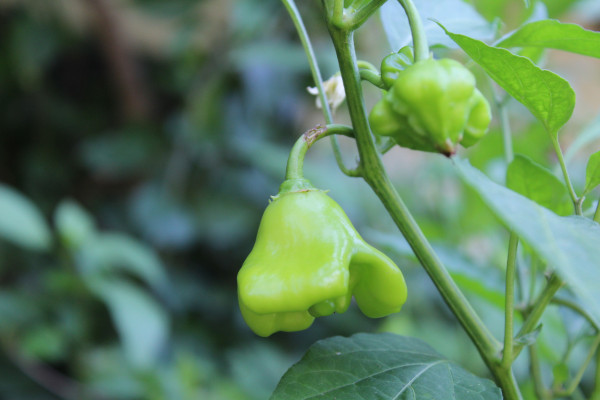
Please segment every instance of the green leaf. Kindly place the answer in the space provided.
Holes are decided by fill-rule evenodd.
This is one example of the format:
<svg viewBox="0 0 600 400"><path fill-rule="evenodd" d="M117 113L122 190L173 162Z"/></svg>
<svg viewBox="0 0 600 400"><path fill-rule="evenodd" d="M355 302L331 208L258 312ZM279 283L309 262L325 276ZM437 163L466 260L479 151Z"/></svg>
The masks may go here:
<svg viewBox="0 0 600 400"><path fill-rule="evenodd" d="M557 49L593 57L600 58L600 32L587 30L576 24L562 23L556 20L543 20L530 23L523 26L498 43L497 46L506 48L515 47L537 47Z"/></svg>
<svg viewBox="0 0 600 400"><path fill-rule="evenodd" d="M61 239L68 248L78 248L89 238L95 233L96 229L95 223L91 215L76 202L68 199L61 202L57 208L55 214L55 225Z"/></svg>
<svg viewBox="0 0 600 400"><path fill-rule="evenodd" d="M169 322L168 315L164 308L145 292L139 288L122 280L94 279L87 282L94 293L106 303L122 342L126 356L133 365L140 368L150 367L155 362L166 344L169 334Z"/></svg>
<svg viewBox="0 0 600 400"><path fill-rule="evenodd" d="M540 324L532 331L519 336L515 337L514 341L516 344L520 344L526 346L527 346L531 345L535 343L541 331L543 325L541 324Z"/></svg>
<svg viewBox="0 0 600 400"><path fill-rule="evenodd" d="M586 183L584 191L584 195L588 193L600 184L600 150L590 156L586 169Z"/></svg>
<svg viewBox="0 0 600 400"><path fill-rule="evenodd" d="M503 88L509 94L524 105L544 126L547 132L553 135L568 121L572 114L575 103L575 93L567 81L550 71L539 68L528 58L516 55L505 49L490 46L478 40L462 35L452 33L446 30L446 34L450 36L469 56L485 70L487 74Z"/></svg>
<svg viewBox="0 0 600 400"><path fill-rule="evenodd" d="M121 270L130 273L143 280L149 285L159 290L164 287L168 279L161 261L152 248L126 235L118 233L103 233L93 237L93 240L87 240L77 254L78 265L82 273L89 276Z"/></svg>
<svg viewBox="0 0 600 400"><path fill-rule="evenodd" d="M600 224L580 216L561 217L530 200L492 181L464 160L456 160L456 165L460 178L470 187L476 191L484 202L491 210L510 230L514 232L552 269L556 270L569 285L585 306L596 322L600 322L600 292L597 287L600 280L600 269L597 264L600 259Z"/></svg>
<svg viewBox="0 0 600 400"><path fill-rule="evenodd" d="M28 199L10 187L0 184L0 237L26 249L39 251L48 250L51 244L52 239L50 230L43 216L37 207Z"/></svg>
<svg viewBox="0 0 600 400"><path fill-rule="evenodd" d="M554 175L547 169L524 156L517 154L507 169L506 185L508 188L563 216L572 214L573 210L573 205L571 201L566 187L563 182Z"/></svg>
<svg viewBox="0 0 600 400"><path fill-rule="evenodd" d="M387 333L383 334L357 334L349 338L335 337L319 341L312 346L301 360L285 373L270 400L339 399L349 400L386 399L398 399L402 398L440 400L454 399L469 400L498 400L502 398L500 390L493 382L474 376L442 356L425 343L417 339Z"/></svg>

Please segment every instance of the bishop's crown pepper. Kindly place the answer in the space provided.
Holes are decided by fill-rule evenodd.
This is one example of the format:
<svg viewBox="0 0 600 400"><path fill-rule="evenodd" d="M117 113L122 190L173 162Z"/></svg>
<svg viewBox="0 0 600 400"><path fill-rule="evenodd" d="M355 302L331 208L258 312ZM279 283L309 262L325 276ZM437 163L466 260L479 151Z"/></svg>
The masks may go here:
<svg viewBox="0 0 600 400"><path fill-rule="evenodd" d="M308 328L316 317L345 312L349 306L353 295L362 313L373 318L382 317L399 311L406 300L407 290L402 273L390 258L364 241L355 229L341 207L323 191L315 188L304 178L286 180L265 210L258 231L256 242L238 274L238 300L243 317L248 325L256 334L266 337L278 331L296 331Z"/></svg>
<svg viewBox="0 0 600 400"><path fill-rule="evenodd" d="M459 143L465 147L475 144L487 131L491 118L491 112L487 100L475 86L475 78L469 70L457 61L450 59L435 60L431 58L411 64L409 48L403 48L400 52L386 57L382 63L382 79L389 89L383 97L373 108L369 116L370 127L375 135L392 137L400 146L423 151L443 153L448 156L454 154Z"/></svg>

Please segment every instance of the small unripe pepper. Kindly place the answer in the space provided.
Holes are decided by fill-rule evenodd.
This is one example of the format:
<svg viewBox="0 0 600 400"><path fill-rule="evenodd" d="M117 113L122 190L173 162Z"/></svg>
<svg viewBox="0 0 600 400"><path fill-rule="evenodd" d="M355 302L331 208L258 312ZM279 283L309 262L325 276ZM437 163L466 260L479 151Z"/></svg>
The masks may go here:
<svg viewBox="0 0 600 400"><path fill-rule="evenodd" d="M459 143L466 147L471 146L486 134L491 118L489 103L475 86L475 78L471 72L457 61L450 59L437 60L430 58L406 66L398 72L395 81L389 82L392 75L388 75L389 90L371 111L369 118L372 131L376 135L392 137L400 146L430 152L439 152L449 156L454 154ZM384 75L382 66L382 80Z"/></svg>
<svg viewBox="0 0 600 400"><path fill-rule="evenodd" d="M286 179L264 212L254 246L239 272L237 277L239 306L246 323L256 334L266 337L278 331L296 331L308 328L316 317L345 312L349 306L353 295L361 312L369 317L376 318L398 312L406 301L407 289L402 273L390 258L364 241L355 229L341 207L323 191L315 188L303 177L288 172ZM302 168L292 162L288 162L288 171Z"/></svg>

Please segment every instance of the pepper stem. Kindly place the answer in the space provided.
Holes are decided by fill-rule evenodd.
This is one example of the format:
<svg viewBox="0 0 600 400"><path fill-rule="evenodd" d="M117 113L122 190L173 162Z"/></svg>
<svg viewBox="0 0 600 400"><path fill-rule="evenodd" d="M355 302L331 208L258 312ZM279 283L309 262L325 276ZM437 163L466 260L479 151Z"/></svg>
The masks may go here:
<svg viewBox="0 0 600 400"><path fill-rule="evenodd" d="M331 124L326 126L321 125L317 125L304 133L295 143L290 152L286 168L285 180L280 187L279 194L288 192L315 189L309 181L304 178L303 169L304 159L307 151L315 142L324 137L336 134L352 137L354 136L352 128L348 126L337 124Z"/></svg>
<svg viewBox="0 0 600 400"><path fill-rule="evenodd" d="M414 61L417 62L429 58L429 51L426 34L418 11L412 0L398 0L400 4L404 9L408 19L413 41L414 53Z"/></svg>

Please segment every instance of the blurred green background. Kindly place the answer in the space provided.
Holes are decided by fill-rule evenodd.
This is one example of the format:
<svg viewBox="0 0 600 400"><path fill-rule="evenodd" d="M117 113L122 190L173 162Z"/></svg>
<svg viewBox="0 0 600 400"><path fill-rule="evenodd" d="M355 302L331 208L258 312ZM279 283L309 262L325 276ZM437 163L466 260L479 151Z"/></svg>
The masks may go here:
<svg viewBox="0 0 600 400"><path fill-rule="evenodd" d="M369 320L352 307L347 313L317 320L308 331L258 338L245 326L237 306L235 275L252 246L261 214L282 180L288 151L299 134L323 120L306 88L312 84L305 56L286 11L277 0L0 0L0 399L121 399L226 400L267 398L284 372L319 338L363 332L389 331L419 337L475 373L486 375L479 357L372 193L362 181L345 177L336 167L328 142L318 143L307 157L306 176L342 205L361 234L392 257L403 270L409 283L409 301L401 313L382 320ZM474 195L461 186L443 157L394 148L384 159L400 192L455 277L499 337L502 330L502 275L507 235ZM600 64L551 52L545 62L572 82L579 98L575 119L566 128L563 138L566 145L597 113L599 104L593 82L600 84ZM524 109L514 104L515 148L543 165L553 166L549 140ZM298 2L326 78L336 72L334 55L317 2ZM487 19L506 32L532 16L520 0L471 1ZM600 29L600 13L594 1L545 1L547 15ZM487 138L469 154L471 162L496 178L503 176L501 137L495 126ZM377 16L358 32L358 53L375 64L390 51ZM574 317L552 309L542 339L549 343L565 340L561 320ZM572 157L571 167L577 184L583 185L585 157ZM357 158L351 140L341 140L348 165ZM560 357L561 346L547 345L543 356L551 361ZM349 118L342 106L335 117L346 124ZM379 91L367 88L367 101L372 104Z"/></svg>

